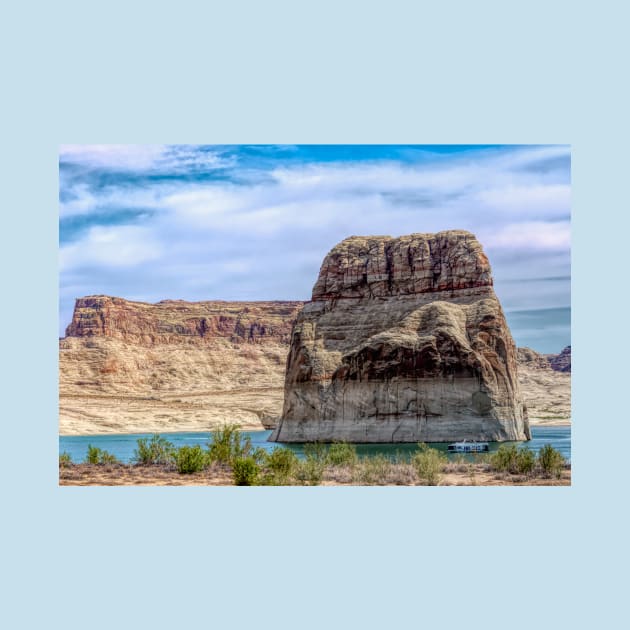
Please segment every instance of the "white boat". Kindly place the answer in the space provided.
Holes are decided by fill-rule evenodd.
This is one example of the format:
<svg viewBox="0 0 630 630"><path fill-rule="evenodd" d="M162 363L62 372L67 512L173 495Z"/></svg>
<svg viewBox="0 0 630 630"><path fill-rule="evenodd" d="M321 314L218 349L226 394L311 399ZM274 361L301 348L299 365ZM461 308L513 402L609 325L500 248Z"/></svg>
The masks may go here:
<svg viewBox="0 0 630 630"><path fill-rule="evenodd" d="M455 442L448 445L448 452L464 453L485 452L489 451L489 446L488 442L481 442L464 440L460 442Z"/></svg>

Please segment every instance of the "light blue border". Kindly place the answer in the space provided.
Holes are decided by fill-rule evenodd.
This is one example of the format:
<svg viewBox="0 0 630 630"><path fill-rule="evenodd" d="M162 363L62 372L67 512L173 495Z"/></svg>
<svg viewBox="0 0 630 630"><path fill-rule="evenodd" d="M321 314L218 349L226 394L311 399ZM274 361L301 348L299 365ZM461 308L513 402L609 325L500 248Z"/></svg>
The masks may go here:
<svg viewBox="0 0 630 630"><path fill-rule="evenodd" d="M627 196L627 95L623 94L627 43L622 3L607 2L596 10L566 2L405 3L384 3L110 3L103 5L63 2L6 9L2 46L5 70L3 110L3 362L4 423L3 474L3 618L9 628L171 628L205 624L218 628L460 627L462 611L472 611L465 626L491 628L618 627L623 581L614 574L627 557L624 471L617 471L626 451L610 449L612 443L627 444L627 413L618 393L625 391L624 343L628 312L615 304L627 292L619 253L626 251L627 215L620 212ZM573 145L573 488L252 488L57 488L57 145L68 142L201 142L564 143ZM482 561L461 561L473 550Z"/></svg>

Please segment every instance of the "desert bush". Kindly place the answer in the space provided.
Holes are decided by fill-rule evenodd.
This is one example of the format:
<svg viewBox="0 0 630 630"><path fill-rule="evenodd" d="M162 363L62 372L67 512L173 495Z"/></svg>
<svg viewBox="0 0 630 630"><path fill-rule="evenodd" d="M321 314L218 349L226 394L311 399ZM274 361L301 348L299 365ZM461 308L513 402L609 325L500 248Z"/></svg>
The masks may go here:
<svg viewBox="0 0 630 630"><path fill-rule="evenodd" d="M327 446L323 443L319 442L312 442L304 445L304 454L307 460L312 460L321 463L325 463L328 450Z"/></svg>
<svg viewBox="0 0 630 630"><path fill-rule="evenodd" d="M529 476L534 469L536 462L536 457L534 453L528 448L526 447L519 450L516 463L516 468L518 473L520 474Z"/></svg>
<svg viewBox="0 0 630 630"><path fill-rule="evenodd" d="M208 457L199 444L192 446L183 446L176 450L174 454L174 458L177 469L180 474L191 474L203 470L206 466L208 462Z"/></svg>
<svg viewBox="0 0 630 630"><path fill-rule="evenodd" d="M492 454L490 453L472 453L472 463L481 465L485 470L491 468Z"/></svg>
<svg viewBox="0 0 630 630"><path fill-rule="evenodd" d="M325 463L314 457L308 457L304 460L298 461L298 464L294 472L294 476L297 482L303 485L319 485L322 480L325 468Z"/></svg>
<svg viewBox="0 0 630 630"><path fill-rule="evenodd" d="M85 461L85 463L94 464L98 464L99 462L101 449L100 449L89 444Z"/></svg>
<svg viewBox="0 0 630 630"><path fill-rule="evenodd" d="M72 460L70 454L64 451L64 452L59 455L59 466L63 467L65 466L69 466L72 462Z"/></svg>
<svg viewBox="0 0 630 630"><path fill-rule="evenodd" d="M117 458L112 454L107 451L94 446L88 444L88 450L86 458L84 463L101 465L102 464L109 464L118 463Z"/></svg>
<svg viewBox="0 0 630 630"><path fill-rule="evenodd" d="M326 454L325 459L326 464L334 466L348 466L352 467L356 465L358 458L356 448L351 444L341 442L331 444Z"/></svg>
<svg viewBox="0 0 630 630"><path fill-rule="evenodd" d="M251 457L243 457L235 459L232 465L234 485L241 486L248 486L255 485L257 481L260 469L254 458L250 456Z"/></svg>
<svg viewBox="0 0 630 630"><path fill-rule="evenodd" d="M461 453L456 455L453 459L447 462L445 467L445 471L450 472L469 472L473 464Z"/></svg>
<svg viewBox="0 0 630 630"><path fill-rule="evenodd" d="M236 459L243 458L250 456L252 450L250 437L243 437L239 426L235 424L227 424L216 428L212 433L208 446L208 452L210 460L216 462L224 464L232 464Z"/></svg>
<svg viewBox="0 0 630 630"><path fill-rule="evenodd" d="M492 469L499 472L505 472L516 473L518 470L518 448L514 445L501 445L497 451L490 456L490 464Z"/></svg>
<svg viewBox="0 0 630 630"><path fill-rule="evenodd" d="M290 476L300 463L294 452L285 447L275 449L267 455L266 462L267 468L273 473L281 477L286 477Z"/></svg>
<svg viewBox="0 0 630 630"><path fill-rule="evenodd" d="M304 485L317 485L321 483L324 473L326 465L326 458L328 450L325 444L318 442L305 444L304 449L305 460L298 460L298 464L294 472L294 476L297 482Z"/></svg>
<svg viewBox="0 0 630 630"><path fill-rule="evenodd" d="M388 480L392 465L391 461L383 455L374 455L376 456L367 457L361 460L355 468L353 479L356 483L363 485L371 485L386 484Z"/></svg>
<svg viewBox="0 0 630 630"><path fill-rule="evenodd" d="M141 438L137 440L137 447L134 451L134 455L133 460L137 463L145 465L162 465L172 463L175 452L174 444L158 434L154 434L151 438Z"/></svg>
<svg viewBox="0 0 630 630"><path fill-rule="evenodd" d="M118 459L112 454L105 450L102 450L101 452L99 464L113 464L118 463Z"/></svg>
<svg viewBox="0 0 630 630"><path fill-rule="evenodd" d="M560 478L565 461L560 452L555 449L549 444L545 444L539 451L538 456L538 464L546 477L553 477Z"/></svg>
<svg viewBox="0 0 630 630"><path fill-rule="evenodd" d="M427 485L438 485L442 473L447 462L446 456L435 449L429 447L423 443L419 443L419 452L414 456L412 461L418 476Z"/></svg>
<svg viewBox="0 0 630 630"><path fill-rule="evenodd" d="M261 447L257 447L251 451L250 455L254 460L258 466L262 466L266 463L269 454L267 450Z"/></svg>

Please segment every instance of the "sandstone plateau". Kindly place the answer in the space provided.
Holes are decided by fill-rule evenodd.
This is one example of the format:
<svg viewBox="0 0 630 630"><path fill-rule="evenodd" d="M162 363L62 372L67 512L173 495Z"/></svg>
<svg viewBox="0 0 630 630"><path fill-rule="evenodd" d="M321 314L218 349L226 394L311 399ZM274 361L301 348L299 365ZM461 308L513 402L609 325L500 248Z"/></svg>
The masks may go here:
<svg viewBox="0 0 630 630"><path fill-rule="evenodd" d="M61 434L88 434L130 432L207 431L216 423L237 422L245 428L262 429L265 422L278 418L282 406L285 365L292 324L303 302L228 302L214 301L193 303L171 300L150 304L105 296L88 296L77 300L72 321L59 345L59 421Z"/></svg>
<svg viewBox="0 0 630 630"><path fill-rule="evenodd" d="M489 262L474 234L463 231L448 231L435 234L416 234L400 237L350 237L334 247L324 260L309 303L299 312L293 329L286 371L284 405L281 419L270 440L282 442L326 441L343 440L354 442L435 442L459 439L525 440L530 438L528 418L517 378L517 352L494 288Z"/></svg>

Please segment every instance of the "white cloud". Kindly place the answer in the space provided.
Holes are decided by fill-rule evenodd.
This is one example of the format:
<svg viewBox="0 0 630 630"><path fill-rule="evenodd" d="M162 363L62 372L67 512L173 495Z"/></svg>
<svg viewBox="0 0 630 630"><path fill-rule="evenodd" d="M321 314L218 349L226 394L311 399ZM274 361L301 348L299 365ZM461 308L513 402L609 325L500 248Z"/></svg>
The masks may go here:
<svg viewBox="0 0 630 630"><path fill-rule="evenodd" d="M151 168L164 156L168 149L167 145L131 145L109 144L92 144L86 145L69 144L60 146L59 152L60 160L66 162L96 168L108 168L120 170L143 170Z"/></svg>
<svg viewBox="0 0 630 630"><path fill-rule="evenodd" d="M251 178L249 185L219 180L202 182L194 177L195 169L234 166L237 160L217 150L201 152L192 147L125 147L128 151L109 145L64 148L63 159L94 168L126 169L132 177L109 178L106 185L80 176L62 182L61 216L106 214L123 208L152 210L144 217L134 216L134 224L90 228L60 250L62 287L72 285L75 296L101 291L128 297L141 294L150 301L173 297L185 299L307 299L324 255L340 240L352 234L402 234L460 228L475 232L505 279L526 275L538 278L549 274L549 261L559 259L569 264L570 232L570 193L566 173L536 168L538 163L570 155L567 147L530 147L456 155L410 164L388 161L361 163L291 163L293 151L278 152L281 167L233 171L240 179ZM510 292L510 306L530 305L534 284ZM134 174L157 170L187 174L184 178L134 180ZM70 297L62 290L62 308L67 313ZM550 293L540 298L541 305L555 297Z"/></svg>
<svg viewBox="0 0 630 630"><path fill-rule="evenodd" d="M60 248L60 269L62 273L83 268L117 268L132 267L141 263L158 259L162 253L162 248L152 229L138 226L124 226L106 227L98 226L91 228L82 240L68 244Z"/></svg>
<svg viewBox="0 0 630 630"><path fill-rule="evenodd" d="M522 184L518 185L509 185L505 187L481 190L477 195L477 199L486 206L508 213L510 212L529 213L543 211L548 215L566 214L570 211L571 195L570 186L554 184L545 185L529 184L531 185Z"/></svg>
<svg viewBox="0 0 630 630"><path fill-rule="evenodd" d="M144 171L157 169L163 171L178 172L201 168L206 169L224 168L235 165L233 159L222 156L220 151L205 150L200 151L198 147L193 145L165 145L161 144L149 145L93 144L67 144L60 145L59 152L60 161L91 168L108 169L116 171Z"/></svg>
<svg viewBox="0 0 630 630"><path fill-rule="evenodd" d="M495 231L487 231L482 239L482 243L488 248L501 248L517 250L569 250L571 233L569 221L560 222L529 222L512 224L501 226Z"/></svg>

